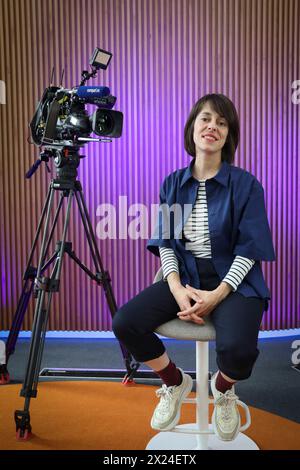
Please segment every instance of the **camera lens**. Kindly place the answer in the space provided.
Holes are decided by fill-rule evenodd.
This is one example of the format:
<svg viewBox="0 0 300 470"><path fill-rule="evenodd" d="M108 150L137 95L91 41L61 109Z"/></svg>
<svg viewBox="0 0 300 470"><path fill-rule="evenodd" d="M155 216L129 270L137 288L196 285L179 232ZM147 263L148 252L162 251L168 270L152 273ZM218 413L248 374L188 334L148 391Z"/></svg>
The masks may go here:
<svg viewBox="0 0 300 470"><path fill-rule="evenodd" d="M106 135L110 134L113 130L114 125L114 121L109 111L105 110L98 110L97 115L97 119L96 119L94 132L99 135Z"/></svg>

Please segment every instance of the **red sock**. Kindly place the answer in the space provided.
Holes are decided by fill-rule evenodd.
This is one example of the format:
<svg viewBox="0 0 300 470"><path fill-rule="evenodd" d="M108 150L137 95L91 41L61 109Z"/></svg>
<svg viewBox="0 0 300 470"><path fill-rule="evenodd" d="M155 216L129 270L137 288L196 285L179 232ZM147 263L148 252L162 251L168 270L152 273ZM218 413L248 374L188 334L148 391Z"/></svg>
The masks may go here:
<svg viewBox="0 0 300 470"><path fill-rule="evenodd" d="M163 369L159 371L155 371L167 386L172 386L176 385L177 386L181 384L182 382L182 375L180 371L172 361L170 360L169 364Z"/></svg>
<svg viewBox="0 0 300 470"><path fill-rule="evenodd" d="M230 382L224 378L222 374L218 370L218 376L217 374L215 385L216 389L222 393L224 393L228 390L231 389L235 382Z"/></svg>

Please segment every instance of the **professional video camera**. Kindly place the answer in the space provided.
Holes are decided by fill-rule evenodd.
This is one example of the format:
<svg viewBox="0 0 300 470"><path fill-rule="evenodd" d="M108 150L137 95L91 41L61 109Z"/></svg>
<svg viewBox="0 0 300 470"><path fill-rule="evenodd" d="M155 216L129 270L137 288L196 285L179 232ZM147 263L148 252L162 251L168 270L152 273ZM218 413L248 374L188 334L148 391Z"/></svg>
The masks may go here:
<svg viewBox="0 0 300 470"><path fill-rule="evenodd" d="M81 75L82 79L80 85L69 89L50 85L45 90L30 124L33 143L40 147L45 147L40 153L40 157L32 166L26 174L26 178L30 178L38 168L42 161L48 162L50 158L54 158L55 165L58 178L67 179L76 179L80 158L84 157L77 152L86 142L111 142L111 138L120 137L122 132L123 118L122 112L112 110L117 98L112 96L108 87L104 86L86 86L85 84L88 79L95 76L99 69L106 69L111 59L112 53L96 47L90 60L92 72L83 71ZM96 105L98 109L90 116L85 108L86 104ZM91 133L105 137L100 139L89 137ZM53 76L52 70L51 84Z"/></svg>
<svg viewBox="0 0 300 470"><path fill-rule="evenodd" d="M85 83L88 79L96 75L99 69L106 69L111 59L112 54L96 47L90 60L90 64L92 68L92 72L83 71L80 85L69 89L50 85L44 92L30 125L33 142L39 146L46 146L52 148L64 146L70 147L79 145L89 141L101 141L104 139L92 139L88 138L92 132L99 136L111 137L115 138L120 137L122 132L123 116L121 112L112 110L117 98L112 96L108 87L104 86L86 86ZM85 108L85 104L92 104L97 106L98 108L90 117Z"/></svg>

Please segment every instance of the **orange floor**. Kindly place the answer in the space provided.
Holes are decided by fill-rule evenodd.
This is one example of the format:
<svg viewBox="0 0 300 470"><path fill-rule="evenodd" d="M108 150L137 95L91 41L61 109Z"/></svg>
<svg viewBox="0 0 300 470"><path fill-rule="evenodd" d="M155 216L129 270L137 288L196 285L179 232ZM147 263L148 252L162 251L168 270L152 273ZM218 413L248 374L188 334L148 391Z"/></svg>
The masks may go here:
<svg viewBox="0 0 300 470"><path fill-rule="evenodd" d="M30 409L33 438L26 442L18 442L16 438L14 416L15 409L23 409L24 399L19 396L21 385L6 385L0 387L0 450L31 450L35 449L46 450L73 450L77 449L98 450L128 450L145 449L148 442L156 433L149 424L154 408L157 402L155 391L158 387L139 384L131 387L126 387L120 383L95 381L87 382L43 382L39 384L37 398L32 400ZM267 450L284 449L300 449L300 425L294 422L255 408L250 408L252 420L252 425L245 433L255 441L261 449ZM183 404L180 424L195 421L195 406L191 404Z"/></svg>

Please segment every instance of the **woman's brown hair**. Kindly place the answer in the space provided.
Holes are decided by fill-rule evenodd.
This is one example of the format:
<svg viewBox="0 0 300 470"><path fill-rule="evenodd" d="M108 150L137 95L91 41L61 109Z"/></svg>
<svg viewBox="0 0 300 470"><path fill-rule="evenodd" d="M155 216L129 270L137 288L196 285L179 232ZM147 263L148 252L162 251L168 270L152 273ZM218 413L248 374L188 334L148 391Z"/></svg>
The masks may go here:
<svg viewBox="0 0 300 470"><path fill-rule="evenodd" d="M228 135L225 144L222 149L221 157L222 161L226 161L231 164L234 160L235 152L239 142L240 128L238 115L235 106L229 98L222 94L207 94L198 100L193 107L186 122L184 130L184 146L187 153L193 157L197 156L193 137L195 120L198 115L206 103L209 102L214 110L216 112L227 120L228 126Z"/></svg>

